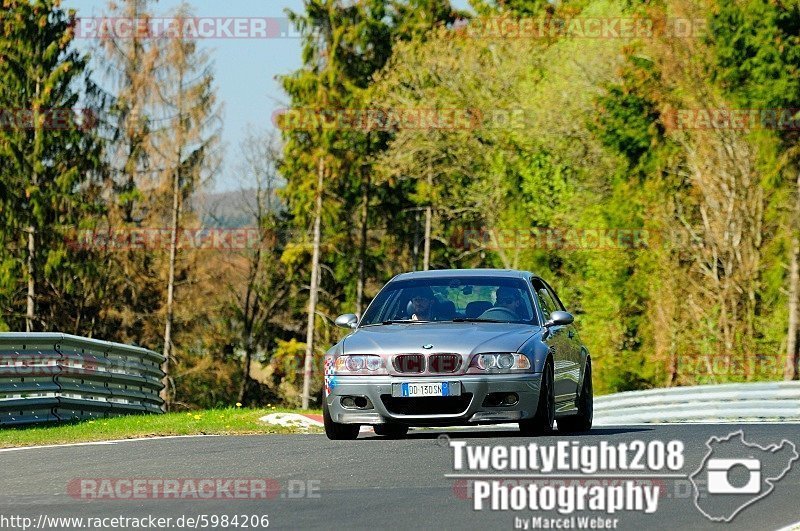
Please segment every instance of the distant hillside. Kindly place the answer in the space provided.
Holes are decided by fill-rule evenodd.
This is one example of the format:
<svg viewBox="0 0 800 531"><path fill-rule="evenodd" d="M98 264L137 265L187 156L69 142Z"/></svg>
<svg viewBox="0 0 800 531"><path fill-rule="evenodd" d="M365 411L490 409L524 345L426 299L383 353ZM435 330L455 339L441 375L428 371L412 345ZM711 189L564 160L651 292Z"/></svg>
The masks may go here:
<svg viewBox="0 0 800 531"><path fill-rule="evenodd" d="M254 225L255 221L253 213L255 209L255 189L250 189L225 192L202 193L196 194L192 201L192 208L201 217L203 227L217 227L234 228ZM283 208L280 199L274 194L273 201L273 208Z"/></svg>

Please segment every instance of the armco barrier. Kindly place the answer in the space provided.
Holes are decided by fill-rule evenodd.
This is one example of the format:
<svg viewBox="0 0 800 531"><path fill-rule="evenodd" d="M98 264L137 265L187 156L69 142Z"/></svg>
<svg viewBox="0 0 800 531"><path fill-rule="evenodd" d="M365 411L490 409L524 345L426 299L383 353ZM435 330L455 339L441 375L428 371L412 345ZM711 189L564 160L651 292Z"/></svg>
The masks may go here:
<svg viewBox="0 0 800 531"><path fill-rule="evenodd" d="M594 409L595 425L615 425L651 423L698 422L757 422L761 421L800 422L800 381L786 382L773 382L709 385L690 387L678 387L619 393L595 398Z"/></svg>
<svg viewBox="0 0 800 531"><path fill-rule="evenodd" d="M0 426L5 426L114 416L133 413L162 413L163 403L160 397L163 355L143 348L58 333L0 333Z"/></svg>

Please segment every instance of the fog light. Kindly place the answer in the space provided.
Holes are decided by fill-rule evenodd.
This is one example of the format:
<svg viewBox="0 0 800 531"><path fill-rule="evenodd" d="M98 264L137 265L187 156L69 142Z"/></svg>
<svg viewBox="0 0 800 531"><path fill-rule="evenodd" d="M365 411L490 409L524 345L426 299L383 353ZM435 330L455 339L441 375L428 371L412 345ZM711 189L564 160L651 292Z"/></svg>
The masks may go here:
<svg viewBox="0 0 800 531"><path fill-rule="evenodd" d="M367 396L352 396L348 395L341 397L340 402L342 406L347 409L373 409L374 407L372 403Z"/></svg>
<svg viewBox="0 0 800 531"><path fill-rule="evenodd" d="M366 397L360 396L359 397L355 397L354 402L355 406L362 409L367 407L368 402Z"/></svg>
<svg viewBox="0 0 800 531"><path fill-rule="evenodd" d="M503 405L510 406L512 406L518 403L519 399L517 394L515 393L510 393L506 394L503 400Z"/></svg>
<svg viewBox="0 0 800 531"><path fill-rule="evenodd" d="M513 406L519 403L519 397L517 393L503 392L496 392L494 393L489 393L486 397L483 403L483 407L502 407Z"/></svg>

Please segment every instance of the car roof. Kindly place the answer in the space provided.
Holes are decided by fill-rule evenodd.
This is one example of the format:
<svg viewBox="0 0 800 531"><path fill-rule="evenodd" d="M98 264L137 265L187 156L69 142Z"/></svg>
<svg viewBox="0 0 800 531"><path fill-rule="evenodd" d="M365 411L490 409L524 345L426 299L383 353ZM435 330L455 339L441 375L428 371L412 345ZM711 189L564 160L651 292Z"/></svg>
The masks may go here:
<svg viewBox="0 0 800 531"><path fill-rule="evenodd" d="M397 275L391 280L404 280L430 278L437 278L454 276L469 277L495 277L520 278L539 277L530 272L518 270L508 269L474 268L476 269L446 269L423 271L408 272Z"/></svg>

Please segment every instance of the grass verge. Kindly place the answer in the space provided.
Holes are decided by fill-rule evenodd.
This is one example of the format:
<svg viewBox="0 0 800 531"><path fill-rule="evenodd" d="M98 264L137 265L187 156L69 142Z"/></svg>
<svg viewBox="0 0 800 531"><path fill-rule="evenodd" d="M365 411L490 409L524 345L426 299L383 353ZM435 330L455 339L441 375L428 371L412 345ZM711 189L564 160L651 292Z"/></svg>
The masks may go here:
<svg viewBox="0 0 800 531"><path fill-rule="evenodd" d="M69 424L0 429L0 448L87 442L159 436L186 435L228 435L305 433L307 430L265 424L258 419L270 413L287 412L321 414L316 410L302 411L277 408L261 409L229 408L227 409L205 410L157 415L135 415L74 422ZM316 428L311 428L310 432L321 432Z"/></svg>

